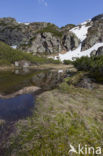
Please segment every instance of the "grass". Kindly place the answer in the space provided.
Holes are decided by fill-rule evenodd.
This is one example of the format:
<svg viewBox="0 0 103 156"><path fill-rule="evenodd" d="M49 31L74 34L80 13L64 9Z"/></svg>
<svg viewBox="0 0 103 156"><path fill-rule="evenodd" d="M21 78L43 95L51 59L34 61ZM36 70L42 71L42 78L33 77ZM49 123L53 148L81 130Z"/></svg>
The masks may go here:
<svg viewBox="0 0 103 156"><path fill-rule="evenodd" d="M63 34L64 33L58 30L59 28L52 24L47 24L49 25L45 28L37 32L38 33L50 32L51 33L55 36L60 37L62 37Z"/></svg>
<svg viewBox="0 0 103 156"><path fill-rule="evenodd" d="M8 148L9 149L5 149L6 153L6 156L15 154L15 156L64 156L62 155L68 156L70 147L68 146L71 144L77 148L78 144L91 146L95 147L100 146L102 147L103 143L103 120L102 122L103 116L103 98L102 94L103 90L103 86L99 85L99 89L89 90L81 88L76 88L72 85L68 85L65 80L59 87L59 88L54 90L45 92L38 96L37 101L35 113L33 110L33 116L26 119L27 120L22 120L17 123L17 132L15 135L11 135L11 142L9 139Z"/></svg>
<svg viewBox="0 0 103 156"><path fill-rule="evenodd" d="M53 64L57 63L56 64L60 63L60 61L51 59L47 59L46 57L33 56L32 54L28 54L28 53L13 49L9 46L2 42L0 42L0 65L6 65L13 64L15 61L24 60L30 61L31 63L36 64L55 63Z"/></svg>

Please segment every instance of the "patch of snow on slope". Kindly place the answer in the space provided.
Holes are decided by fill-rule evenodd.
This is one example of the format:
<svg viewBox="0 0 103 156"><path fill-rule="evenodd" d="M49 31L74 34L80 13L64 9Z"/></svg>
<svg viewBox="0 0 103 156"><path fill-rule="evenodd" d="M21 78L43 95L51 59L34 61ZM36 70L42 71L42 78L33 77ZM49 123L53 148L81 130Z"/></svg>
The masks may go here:
<svg viewBox="0 0 103 156"><path fill-rule="evenodd" d="M88 29L92 26L87 26L85 25L91 21L92 20L89 20L87 21L83 23L82 23L76 27L70 30L72 32L79 38L81 42L87 37L87 35Z"/></svg>
<svg viewBox="0 0 103 156"><path fill-rule="evenodd" d="M77 58L79 58L83 56L87 56L90 57L90 55L93 50L97 50L99 47L103 46L103 43L98 43L94 45L94 46L89 49L85 51L82 51L81 53L81 43L80 46L78 48L72 51L68 51L67 53L63 54L59 54L59 59L62 61L67 60L71 60L71 61ZM56 56L55 59L57 59Z"/></svg>
<svg viewBox="0 0 103 156"><path fill-rule="evenodd" d="M11 45L11 48L16 49L17 47L17 45L13 45L12 47Z"/></svg>
<svg viewBox="0 0 103 156"><path fill-rule="evenodd" d="M29 25L31 23L27 23L17 22L20 24Z"/></svg>
<svg viewBox="0 0 103 156"><path fill-rule="evenodd" d="M24 23L25 25L29 25L31 23Z"/></svg>

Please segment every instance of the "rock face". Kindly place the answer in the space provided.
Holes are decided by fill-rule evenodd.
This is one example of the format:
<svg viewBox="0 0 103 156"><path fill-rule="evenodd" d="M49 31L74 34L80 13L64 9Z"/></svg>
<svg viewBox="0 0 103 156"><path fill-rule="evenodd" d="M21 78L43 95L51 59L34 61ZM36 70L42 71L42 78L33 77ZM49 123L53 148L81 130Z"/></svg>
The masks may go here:
<svg viewBox="0 0 103 156"><path fill-rule="evenodd" d="M62 37L62 38L58 36L54 36L52 33L48 32L43 32L45 33L38 33L28 46L28 45L23 47L22 49L26 51L32 52L34 54L39 53L39 54L43 53L48 54L52 54L60 52L63 50L67 51L72 50L77 48L79 44L79 41L77 37L72 33L68 32L63 34Z"/></svg>
<svg viewBox="0 0 103 156"><path fill-rule="evenodd" d="M97 52L96 50L91 53L91 56L103 56L103 46L99 48L98 48Z"/></svg>
<svg viewBox="0 0 103 156"><path fill-rule="evenodd" d="M42 22L30 23L19 23L13 18L1 18L0 21L0 40L3 41L9 45L13 47L17 47L19 49L23 50L23 51L32 53L33 55L42 54L48 54L46 55L55 54L61 52L65 52L67 51L74 50L79 46L81 41L81 51L84 51L90 48L97 43L102 43L103 41L103 14L102 14L93 18L87 22L85 22L77 26L73 25L74 24L69 24L64 27L60 28L53 24L49 23ZM91 55L93 54L94 56L93 52ZM82 40L80 39L83 38Z"/></svg>
<svg viewBox="0 0 103 156"><path fill-rule="evenodd" d="M25 45L22 49L26 51L32 52L34 54L38 53L41 54L45 53L46 54L51 54L60 52L62 50L61 41L59 37L51 35L53 34L49 32L45 32L43 33L38 33L35 37L30 43L28 47L28 44L27 46Z"/></svg>
<svg viewBox="0 0 103 156"><path fill-rule="evenodd" d="M94 44L103 42L103 14L97 16L93 18L92 17L91 24L93 26L90 27L88 31L87 38L83 41L82 46L82 51L86 50L92 47Z"/></svg>
<svg viewBox="0 0 103 156"><path fill-rule="evenodd" d="M62 40L62 45L65 51L66 49L67 51L76 49L79 45L80 43L79 39L75 36L76 35L70 32L65 32L67 33L64 33Z"/></svg>
<svg viewBox="0 0 103 156"><path fill-rule="evenodd" d="M20 46L22 44L27 44L32 37L34 36L35 32L36 32L46 27L47 27L48 23L42 23L44 22L40 23L39 22L37 23L33 23L27 24L23 23L19 23L13 18L0 18L0 40L3 41L11 46L14 45Z"/></svg>
<svg viewBox="0 0 103 156"><path fill-rule="evenodd" d="M0 40L3 41L9 45L14 47L15 45L18 48L27 52L30 52L34 54L34 55L39 54L52 54L60 52L64 50L68 51L76 48L79 44L79 40L74 34L69 32L69 28L70 29L75 26L73 25L68 25L62 28L59 28L53 24L49 23L41 22L43 23L18 23L15 19L11 18L1 18L0 21Z"/></svg>

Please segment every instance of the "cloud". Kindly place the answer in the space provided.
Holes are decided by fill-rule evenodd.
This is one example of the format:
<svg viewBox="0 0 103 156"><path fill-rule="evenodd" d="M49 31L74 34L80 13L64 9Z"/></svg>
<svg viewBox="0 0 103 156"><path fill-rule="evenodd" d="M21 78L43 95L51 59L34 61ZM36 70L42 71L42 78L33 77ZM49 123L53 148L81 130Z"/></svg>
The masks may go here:
<svg viewBox="0 0 103 156"><path fill-rule="evenodd" d="M45 6L46 8L48 5L48 4L46 0L39 0L40 5L42 2Z"/></svg>

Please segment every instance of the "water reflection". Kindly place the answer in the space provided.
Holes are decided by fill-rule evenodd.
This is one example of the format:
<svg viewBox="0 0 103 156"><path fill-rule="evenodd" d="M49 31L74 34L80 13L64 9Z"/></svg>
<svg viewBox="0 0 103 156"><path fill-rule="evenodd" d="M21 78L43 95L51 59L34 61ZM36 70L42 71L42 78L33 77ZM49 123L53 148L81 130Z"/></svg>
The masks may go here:
<svg viewBox="0 0 103 156"><path fill-rule="evenodd" d="M13 98L7 99L0 99L0 119L2 119L8 121L13 121L24 118L31 115L32 114L32 110L31 110L34 105L34 97L30 94L25 94L23 95L17 96Z"/></svg>

